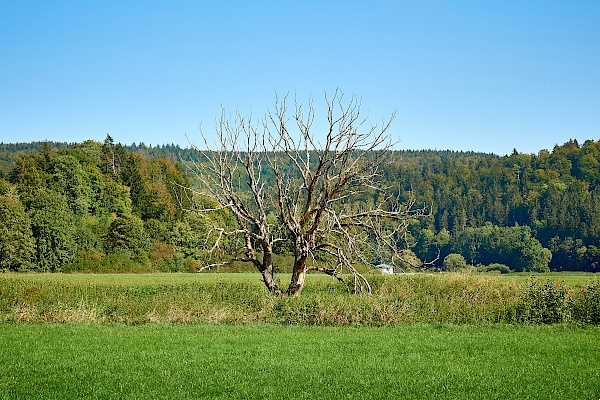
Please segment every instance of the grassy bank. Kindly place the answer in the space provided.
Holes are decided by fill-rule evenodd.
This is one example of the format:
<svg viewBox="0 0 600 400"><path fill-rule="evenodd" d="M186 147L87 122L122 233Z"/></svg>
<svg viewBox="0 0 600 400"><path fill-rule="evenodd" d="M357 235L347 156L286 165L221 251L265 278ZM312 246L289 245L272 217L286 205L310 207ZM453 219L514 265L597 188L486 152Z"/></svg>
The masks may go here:
<svg viewBox="0 0 600 400"><path fill-rule="evenodd" d="M131 324L154 322L182 323L221 322L238 324L257 323L321 325L378 326L412 323L451 323L458 324L503 323L553 323L557 322L600 323L600 285L593 275L571 275L507 278L500 276L453 274L426 274L371 277L374 295L349 295L345 287L324 275L309 275L304 293L298 298L275 298L267 293L258 274L169 274L128 275L52 274L1 274L0 279L0 322L117 322Z"/></svg>
<svg viewBox="0 0 600 400"><path fill-rule="evenodd" d="M549 326L467 325L407 325L383 328L365 327L359 328L258 325L178 325L148 324L136 326L117 324L3 324L0 333L0 391L3 399L149 398L156 399L224 398L337 399L341 398L416 399L488 399L555 398L588 399L600 397L600 355L597 344L600 339L600 327Z"/></svg>

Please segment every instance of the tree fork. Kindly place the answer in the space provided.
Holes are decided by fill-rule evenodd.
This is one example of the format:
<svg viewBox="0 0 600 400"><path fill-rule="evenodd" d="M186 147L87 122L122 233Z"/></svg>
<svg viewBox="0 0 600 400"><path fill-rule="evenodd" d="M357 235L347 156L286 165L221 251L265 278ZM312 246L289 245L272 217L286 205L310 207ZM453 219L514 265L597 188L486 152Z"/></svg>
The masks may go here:
<svg viewBox="0 0 600 400"><path fill-rule="evenodd" d="M204 204L193 200L194 196L207 198L221 206L192 210L202 215L227 211L235 223L206 217L218 234L212 249L218 249L223 238L241 238L245 243L239 248L246 256L243 261L254 263L269 291L277 295L283 293L274 280L273 255L274 243L288 243L293 249L295 257L291 280L286 292L290 296L298 296L304 288L308 256L336 258L338 267L311 268L337 277L344 270L353 275L355 290L371 290L367 279L353 267L355 262L370 265L374 255L385 247L394 258L401 250L398 244L406 234L409 219L426 215L425 209L411 210L412 202L401 206L399 196L390 196L381 183L380 169L391 154L393 145L387 132L394 115L379 126L370 123L362 116L360 99L353 95L345 105L342 92L336 90L332 98L325 97L326 110L325 137L316 137L312 130L315 114L311 98L306 110L295 100L295 114L288 116L286 98L276 97L275 106L257 123L237 112L232 118L223 112L216 133L217 141L212 151L205 134L200 133L208 150L203 150L191 143L202 159L188 165L200 182L200 189L187 191L191 204ZM381 199L374 203L363 203L364 197ZM263 254L260 261L256 255Z"/></svg>

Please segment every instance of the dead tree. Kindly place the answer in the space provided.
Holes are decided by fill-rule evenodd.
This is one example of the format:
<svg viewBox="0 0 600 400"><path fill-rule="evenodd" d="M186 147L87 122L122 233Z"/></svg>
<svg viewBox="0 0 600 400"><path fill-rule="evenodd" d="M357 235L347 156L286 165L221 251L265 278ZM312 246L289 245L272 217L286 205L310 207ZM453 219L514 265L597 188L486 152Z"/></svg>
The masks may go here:
<svg viewBox="0 0 600 400"><path fill-rule="evenodd" d="M380 126L367 124L367 118L362 116L360 100L354 96L345 105L343 95L337 90L331 100L326 97L327 117L320 137L314 133L315 110L311 99L306 109L296 101L293 115L288 115L287 98L276 99L275 108L257 123L237 112L233 118L223 113L217 128L216 149L202 133L206 150L193 144L201 157L189 165L201 184L189 196L204 196L213 200L219 207L193 207L193 211L209 217L212 212L225 209L234 216L237 225L233 230L214 224L214 249L218 249L223 237L239 237L243 243L240 254L229 259L253 263L260 272L269 291L278 295L284 293L274 279L273 253L277 242L287 242L293 247L294 259L292 277L285 293L294 296L301 293L307 271L314 270L329 274L345 282L344 274L350 274L353 291L371 291L370 283L356 268L357 264L371 264L373 252L384 247L395 257L401 252L398 245L406 233L409 219L425 215L424 209L414 209L412 201L402 202L383 187L380 172L389 158L393 144L387 132L394 115Z"/></svg>

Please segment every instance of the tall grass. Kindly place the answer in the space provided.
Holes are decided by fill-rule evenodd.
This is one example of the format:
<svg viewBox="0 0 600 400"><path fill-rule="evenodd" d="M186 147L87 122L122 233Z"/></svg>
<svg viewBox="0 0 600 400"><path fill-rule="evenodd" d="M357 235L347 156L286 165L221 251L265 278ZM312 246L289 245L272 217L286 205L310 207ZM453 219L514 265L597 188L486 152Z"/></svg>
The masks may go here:
<svg viewBox="0 0 600 400"><path fill-rule="evenodd" d="M346 288L326 276L309 274L306 287L301 296L275 298L266 291L258 274L90 275L86 274L60 275L30 275L0 274L0 322L115 322L133 324L152 322L191 323L203 322L241 324L265 322L279 324L350 326L379 326L412 323L446 323L461 324L574 322L592 324L600 324L600 291L598 282L591 280L586 287L573 289L549 280L531 279L525 283L500 279L494 276L456 274L426 274L372 277L373 295L349 294Z"/></svg>

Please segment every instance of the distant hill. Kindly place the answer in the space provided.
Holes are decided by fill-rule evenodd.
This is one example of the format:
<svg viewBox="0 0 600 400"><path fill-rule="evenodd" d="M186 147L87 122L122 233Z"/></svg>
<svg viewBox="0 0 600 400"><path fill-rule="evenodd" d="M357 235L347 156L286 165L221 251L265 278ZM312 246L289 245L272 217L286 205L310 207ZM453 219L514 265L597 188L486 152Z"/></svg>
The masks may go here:
<svg viewBox="0 0 600 400"><path fill-rule="evenodd" d="M13 143L0 143L0 177L5 175L14 168L16 160L17 160L23 155L38 152L44 144L44 142L39 141L37 142L31 142L27 143L23 142ZM71 144L64 142L48 142L50 147L62 150L67 148L73 144Z"/></svg>
<svg viewBox="0 0 600 400"><path fill-rule="evenodd" d="M556 270L600 271L600 141L587 140L582 144L571 140L550 150L542 150L536 154L513 153L506 156L464 151L420 150L394 150L390 161L381 168L382 184L399 194L405 200L413 199L431 210L430 217L413 221L410 229L412 233L404 242L421 260L432 260L439 254L438 267L446 255L459 252L471 264L504 263L513 269L521 267L523 257L546 257L542 255L523 254L527 249L498 252L498 248L506 249L516 242L538 241L553 254L548 268ZM40 160L38 153L44 149L52 149L51 154L65 154L74 157L87 168L100 168L100 161L86 161L88 156L97 154L106 144L88 141L81 144L60 142L0 143L0 175L26 193L28 180L16 181L12 172L18 159ZM124 153L122 157L150 169L146 176L153 176L161 164L144 164L143 160L167 160L183 173L187 172L178 162L198 158L195 150L174 145L148 146L142 143L124 146L114 145ZM146 192L139 190L135 174L130 176L122 173L116 181L128 187L132 198L134 214L146 221L152 220L149 203L144 197L153 192L151 179L147 184ZM58 179L52 166L43 178L49 187L54 187ZM372 201L368 193L359 201ZM191 173L186 179L194 182ZM144 206L135 206L137 200ZM90 192L82 187L82 193Z"/></svg>
<svg viewBox="0 0 600 400"><path fill-rule="evenodd" d="M4 176L14 168L16 162L22 155L38 152L46 143L51 149L62 150L72 148L79 143L47 141L36 141L34 142L26 142L6 143L0 142L0 177ZM175 162L195 159L197 155L196 150L189 147L184 147L174 144L157 145L149 146L141 142L127 145L122 144L123 148L130 152L134 152L152 158L167 158ZM493 154L468 151L432 150L399 150L395 152L399 157L425 157L432 155L447 157L467 157L474 156L487 158L489 157L498 157Z"/></svg>

